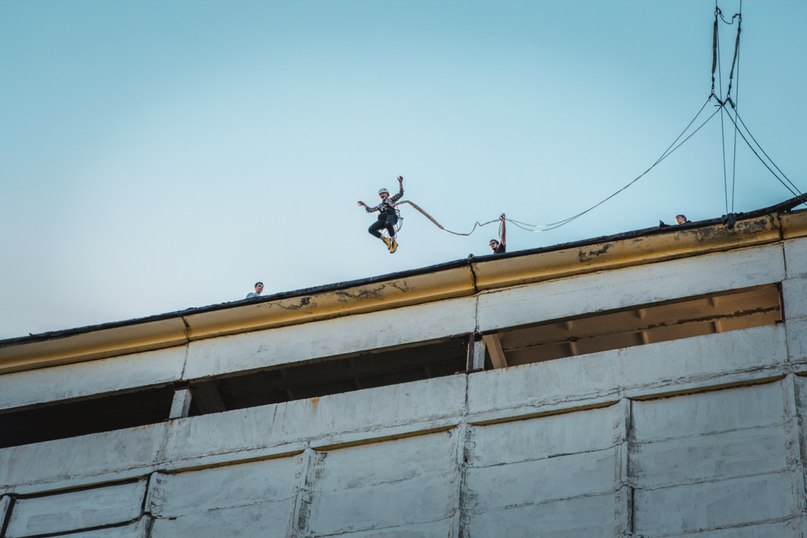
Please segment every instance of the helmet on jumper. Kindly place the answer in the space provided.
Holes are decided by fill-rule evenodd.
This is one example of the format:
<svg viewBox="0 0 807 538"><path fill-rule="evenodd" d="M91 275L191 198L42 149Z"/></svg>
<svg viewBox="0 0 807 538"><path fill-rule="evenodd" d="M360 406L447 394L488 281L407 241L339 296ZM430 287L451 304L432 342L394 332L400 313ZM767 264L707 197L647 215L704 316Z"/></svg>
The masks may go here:
<svg viewBox="0 0 807 538"><path fill-rule="evenodd" d="M389 195L389 191L385 188L381 188L378 192L379 197L382 194L387 193L385 194Z"/></svg>

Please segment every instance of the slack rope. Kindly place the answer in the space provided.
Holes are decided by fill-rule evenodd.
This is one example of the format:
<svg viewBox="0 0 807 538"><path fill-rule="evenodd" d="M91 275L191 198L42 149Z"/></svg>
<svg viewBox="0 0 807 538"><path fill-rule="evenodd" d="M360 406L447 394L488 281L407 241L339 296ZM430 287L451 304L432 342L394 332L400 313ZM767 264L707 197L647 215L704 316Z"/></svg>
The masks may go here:
<svg viewBox="0 0 807 538"><path fill-rule="evenodd" d="M461 236L469 236L478 228L499 222L499 219L495 219L485 222L476 221L470 231L466 233L454 231L446 228L427 212L415 203L409 200L403 200L396 205L408 204L424 216L441 230L454 235ZM507 221L518 227L528 231L542 231L543 225L534 225L510 219L504 219Z"/></svg>

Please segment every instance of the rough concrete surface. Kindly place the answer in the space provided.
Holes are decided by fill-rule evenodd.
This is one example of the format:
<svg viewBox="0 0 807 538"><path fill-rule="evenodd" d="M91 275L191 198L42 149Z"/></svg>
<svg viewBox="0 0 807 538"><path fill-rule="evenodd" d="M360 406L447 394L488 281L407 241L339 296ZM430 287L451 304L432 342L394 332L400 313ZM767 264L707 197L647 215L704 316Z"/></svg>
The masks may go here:
<svg viewBox="0 0 807 538"><path fill-rule="evenodd" d="M523 286L463 299L194 342L182 349L0 376L0 406L27 405L34 401L90 394L93 386L108 390L230 372L460 334L568 315L771 282L782 282L785 322L514 367L458 375L168 421L159 424L0 449L0 534L1 538L61 536L94 538L265 537L569 537L803 538L807 533L805 517L805 462L807 458L807 321L805 272L797 267L807 260L807 242L797 239L780 245L740 250ZM49 397L45 388L63 375L66 383ZM15 382L33 386L28 396Z"/></svg>

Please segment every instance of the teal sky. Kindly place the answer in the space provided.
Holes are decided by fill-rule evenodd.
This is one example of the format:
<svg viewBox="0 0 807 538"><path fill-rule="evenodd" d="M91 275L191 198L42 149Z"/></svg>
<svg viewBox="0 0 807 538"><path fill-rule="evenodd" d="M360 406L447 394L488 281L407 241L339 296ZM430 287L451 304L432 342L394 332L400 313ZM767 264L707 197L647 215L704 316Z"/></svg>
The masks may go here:
<svg viewBox="0 0 807 538"><path fill-rule="evenodd" d="M494 225L463 238L446 234L406 206L398 253L391 255L365 231L374 219L356 205L357 199L376 204L378 187L394 187L396 175L405 175L406 195L450 229L469 232L474 222L494 219L500 214L533 224L557 221L590 207L644 171L684 128L709 95L714 2L703 0L458 1L394 0L208 1L0 0L0 245L2 249L0 339L121 320L241 299L258 279L273 293L405 270L486 253ZM738 102L741 117L774 161L802 190L807 189L804 127L807 111L804 99L807 3L802 0L744 0ZM682 211L695 221L726 213L720 123L718 115L691 140L630 189L573 223L544 234L508 228L510 252L654 226ZM734 211L754 210L792 197L739 140ZM721 25L721 53L725 88L736 27ZM739 10L739 0L719 2L728 17ZM733 141L733 127L726 119L727 140Z"/></svg>

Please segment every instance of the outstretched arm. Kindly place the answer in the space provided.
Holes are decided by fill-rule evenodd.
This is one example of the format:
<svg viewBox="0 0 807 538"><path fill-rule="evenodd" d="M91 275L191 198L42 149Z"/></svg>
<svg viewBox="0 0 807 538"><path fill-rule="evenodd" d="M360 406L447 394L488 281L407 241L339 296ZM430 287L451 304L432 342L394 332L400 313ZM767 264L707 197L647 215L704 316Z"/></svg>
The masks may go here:
<svg viewBox="0 0 807 538"><path fill-rule="evenodd" d="M358 205L362 207L367 211L365 212L371 213L379 210L380 206L370 207L365 203L362 201L357 201Z"/></svg>
<svg viewBox="0 0 807 538"><path fill-rule="evenodd" d="M503 212L500 216L501 228L501 244L506 247L506 220L505 215Z"/></svg>
<svg viewBox="0 0 807 538"><path fill-rule="evenodd" d="M399 183L399 192L391 197L389 198L390 202L396 202L402 197L404 193L403 184L403 176L398 176L397 179Z"/></svg>

